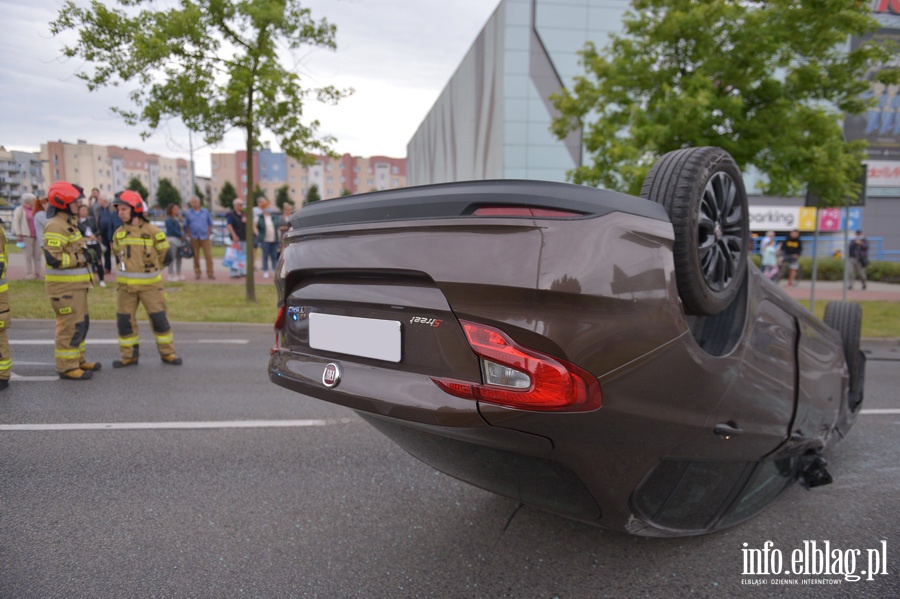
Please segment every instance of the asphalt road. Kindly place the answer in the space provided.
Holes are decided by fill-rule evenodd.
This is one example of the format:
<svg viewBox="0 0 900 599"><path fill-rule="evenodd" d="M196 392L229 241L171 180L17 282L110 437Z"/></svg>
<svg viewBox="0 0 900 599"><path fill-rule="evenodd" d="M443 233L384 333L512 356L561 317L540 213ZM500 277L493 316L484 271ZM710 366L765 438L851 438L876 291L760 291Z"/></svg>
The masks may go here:
<svg viewBox="0 0 900 599"><path fill-rule="evenodd" d="M15 378L0 398L0 598L242 597L724 597L900 597L900 531L896 514L900 501L900 393L900 347L874 349L868 365L866 408L895 412L863 414L851 434L829 456L835 484L809 491L795 486L759 517L725 532L695 538L651 539L622 536L532 509L449 478L414 460L346 409L298 396L267 382L265 370L272 334L266 327L176 325L174 343L186 362L181 368L162 365L148 344L139 367L115 371L109 365L117 355L113 323L92 323L88 358L101 360L105 368L90 382L63 382L52 376L52 323L15 321L11 332ZM780 585L799 577L743 577L742 549L762 549L767 541L786 558L812 541L848 556L861 549L857 572L865 568L866 550L885 550L888 574L853 582L838 577L822 577L841 584ZM748 578L767 585L747 585Z"/></svg>

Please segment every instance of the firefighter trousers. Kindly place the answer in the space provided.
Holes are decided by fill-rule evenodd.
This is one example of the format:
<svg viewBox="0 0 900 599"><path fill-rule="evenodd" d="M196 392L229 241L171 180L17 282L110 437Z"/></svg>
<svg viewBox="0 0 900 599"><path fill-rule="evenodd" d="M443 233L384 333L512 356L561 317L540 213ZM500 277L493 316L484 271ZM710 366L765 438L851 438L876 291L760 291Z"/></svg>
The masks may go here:
<svg viewBox="0 0 900 599"><path fill-rule="evenodd" d="M139 358L139 336L136 315L138 305L142 304L148 314L158 350L161 357L167 356L175 353L172 330L166 315L166 304L163 290L154 288L134 290L134 286L129 285L130 289L119 288L117 292L117 323L118 339L122 360L129 360Z"/></svg>
<svg viewBox="0 0 900 599"><path fill-rule="evenodd" d="M0 380L9 380L11 372L11 358L8 337L8 329L10 322L10 308L8 298L8 291L0 292Z"/></svg>
<svg viewBox="0 0 900 599"><path fill-rule="evenodd" d="M56 319L55 342L55 359L57 372L61 373L76 369L85 361L85 342L89 327L89 318L87 306L87 299L88 289L79 289L50 295L50 300Z"/></svg>

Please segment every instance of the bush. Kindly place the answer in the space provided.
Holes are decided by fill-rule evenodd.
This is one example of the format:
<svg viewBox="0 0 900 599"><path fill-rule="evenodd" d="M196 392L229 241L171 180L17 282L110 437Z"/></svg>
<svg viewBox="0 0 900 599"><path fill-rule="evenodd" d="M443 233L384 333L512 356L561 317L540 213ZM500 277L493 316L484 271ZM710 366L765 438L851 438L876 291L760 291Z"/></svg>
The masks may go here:
<svg viewBox="0 0 900 599"><path fill-rule="evenodd" d="M872 261L868 266L866 270L869 281L876 281L888 283L900 284L900 263L883 261Z"/></svg>
<svg viewBox="0 0 900 599"><path fill-rule="evenodd" d="M868 280L874 282L880 282L900 284L900 263L884 261L871 261L866 270ZM841 259L820 257L817 266L817 281L840 281L843 277L844 261ZM800 260L800 278L806 280L810 280L812 272L812 258L803 256ZM761 262L761 257L757 254L753 254L750 259L759 267Z"/></svg>

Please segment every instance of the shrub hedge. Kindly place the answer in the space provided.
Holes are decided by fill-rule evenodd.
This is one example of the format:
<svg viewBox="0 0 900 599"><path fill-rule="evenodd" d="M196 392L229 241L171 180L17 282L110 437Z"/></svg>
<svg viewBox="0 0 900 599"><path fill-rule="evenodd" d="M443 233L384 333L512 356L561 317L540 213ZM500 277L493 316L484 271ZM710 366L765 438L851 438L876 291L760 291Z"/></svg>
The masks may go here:
<svg viewBox="0 0 900 599"><path fill-rule="evenodd" d="M871 261L866 270L868 281L900 284L900 262ZM820 257L818 261L817 272L817 280L826 281L840 281L843 277L844 263L843 259ZM812 269L812 257L800 257L800 278L807 280L811 277ZM754 253L751 258L758 267L762 258Z"/></svg>

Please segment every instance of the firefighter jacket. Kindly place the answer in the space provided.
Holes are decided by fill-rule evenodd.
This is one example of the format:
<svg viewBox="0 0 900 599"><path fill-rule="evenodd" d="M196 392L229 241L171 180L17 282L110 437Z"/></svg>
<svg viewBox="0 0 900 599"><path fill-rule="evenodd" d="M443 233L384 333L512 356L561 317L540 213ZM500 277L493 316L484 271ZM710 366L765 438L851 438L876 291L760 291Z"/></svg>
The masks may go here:
<svg viewBox="0 0 900 599"><path fill-rule="evenodd" d="M8 262L6 246L7 240L4 228L2 225L2 221L0 221L0 295L4 294L8 292L7 271Z"/></svg>
<svg viewBox="0 0 900 599"><path fill-rule="evenodd" d="M112 248L119 261L117 275L117 282L120 288L124 285L140 286L140 289L162 288L162 275L161 268L168 265L172 260L172 255L166 235L160 229L143 219L139 219L139 224L125 224L117 229L114 234Z"/></svg>
<svg viewBox="0 0 900 599"><path fill-rule="evenodd" d="M92 276L85 258L85 241L78 227L77 217L66 212L59 211L46 222L43 234L43 249L47 267L45 279L48 292L52 294L90 288L92 284Z"/></svg>

